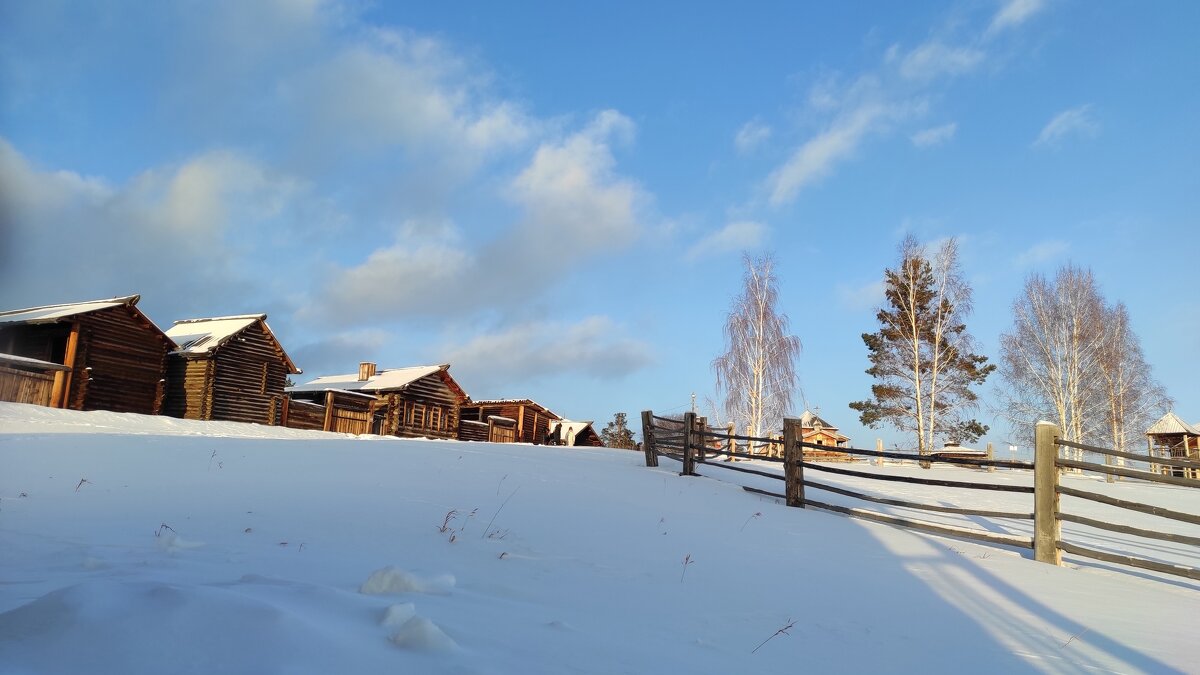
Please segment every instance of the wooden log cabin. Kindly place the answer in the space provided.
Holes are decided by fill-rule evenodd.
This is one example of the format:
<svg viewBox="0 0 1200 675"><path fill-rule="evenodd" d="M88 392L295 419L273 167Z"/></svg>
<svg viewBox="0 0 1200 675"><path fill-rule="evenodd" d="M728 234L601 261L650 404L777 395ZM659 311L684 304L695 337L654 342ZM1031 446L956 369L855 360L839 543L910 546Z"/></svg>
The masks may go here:
<svg viewBox="0 0 1200 675"><path fill-rule="evenodd" d="M539 404L529 399L503 399L496 400L468 401L462 405L461 420L475 422L487 423L490 417L506 418L515 421L516 429L513 441L534 444L543 444L548 442L552 423L561 419L561 417Z"/></svg>
<svg viewBox="0 0 1200 675"><path fill-rule="evenodd" d="M1196 479L1200 477L1200 424L1188 424L1172 411L1168 411L1165 415L1150 426L1146 433L1152 470L1176 476ZM1155 457L1191 460L1197 462L1196 467L1188 467L1161 465L1152 462Z"/></svg>
<svg viewBox="0 0 1200 675"><path fill-rule="evenodd" d="M163 401L167 355L174 347L172 340L137 308L139 294L111 299L52 305L0 312L0 353L6 354L1 389L20 401L70 409L159 414ZM12 367L23 358L27 367Z"/></svg>
<svg viewBox="0 0 1200 675"><path fill-rule="evenodd" d="M805 410L800 419L801 423L801 438L803 442L830 447L830 450L819 450L808 447L804 448L805 458L814 461L854 461L854 457L846 453L836 451L837 446L848 446L850 439L838 432L838 428L832 425L811 411Z"/></svg>
<svg viewBox="0 0 1200 675"><path fill-rule="evenodd" d="M330 392L353 392L372 395L374 399L371 417L378 418L376 432L386 435L451 439L457 439L461 406L469 398L449 373L449 364L379 370L374 363L362 362L357 374L338 375L319 377L307 383L288 388L291 406L298 401L317 403L330 401Z"/></svg>
<svg viewBox="0 0 1200 675"><path fill-rule="evenodd" d="M267 325L265 313L178 321L165 333L179 346L169 356L167 374L167 391L164 414L185 419L230 421L266 424L274 423L277 403L283 399L288 376L300 372Z"/></svg>

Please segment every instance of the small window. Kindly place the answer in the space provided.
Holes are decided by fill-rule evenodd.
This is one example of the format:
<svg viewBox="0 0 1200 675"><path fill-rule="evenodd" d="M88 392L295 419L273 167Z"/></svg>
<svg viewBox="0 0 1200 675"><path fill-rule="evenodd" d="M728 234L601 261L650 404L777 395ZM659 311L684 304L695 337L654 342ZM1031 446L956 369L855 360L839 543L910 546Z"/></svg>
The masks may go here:
<svg viewBox="0 0 1200 675"><path fill-rule="evenodd" d="M413 404L410 413L409 426L413 428L423 428L425 424L425 406L422 404Z"/></svg>

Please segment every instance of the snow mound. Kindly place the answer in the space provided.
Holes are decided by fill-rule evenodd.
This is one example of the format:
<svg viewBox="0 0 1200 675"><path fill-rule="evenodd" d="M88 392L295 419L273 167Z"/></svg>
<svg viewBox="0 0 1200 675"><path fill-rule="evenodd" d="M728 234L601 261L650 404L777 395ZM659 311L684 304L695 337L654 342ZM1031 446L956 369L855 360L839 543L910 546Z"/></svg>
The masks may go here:
<svg viewBox="0 0 1200 675"><path fill-rule="evenodd" d="M458 649L457 643L440 629L434 622L422 617L413 617L403 624L399 630L392 636L391 641L396 645L408 649L427 651L453 651Z"/></svg>
<svg viewBox="0 0 1200 675"><path fill-rule="evenodd" d="M360 593L370 595L380 595L405 593L448 594L455 585L456 581L453 575L441 575L427 579L421 578L395 566L391 566L374 571L360 589Z"/></svg>
<svg viewBox="0 0 1200 675"><path fill-rule="evenodd" d="M403 603L401 604L393 604L386 609L381 621L381 625L388 627L394 627L403 625L415 616L415 605L411 603Z"/></svg>
<svg viewBox="0 0 1200 675"><path fill-rule="evenodd" d="M201 542L187 540L172 532L166 532L157 536L156 543L159 548L170 553L199 548L205 545Z"/></svg>

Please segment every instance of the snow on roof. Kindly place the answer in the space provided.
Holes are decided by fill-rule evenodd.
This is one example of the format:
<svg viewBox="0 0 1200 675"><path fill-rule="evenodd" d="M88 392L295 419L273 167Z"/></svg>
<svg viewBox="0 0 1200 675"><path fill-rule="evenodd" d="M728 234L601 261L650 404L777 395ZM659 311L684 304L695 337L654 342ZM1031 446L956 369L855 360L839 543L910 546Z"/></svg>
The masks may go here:
<svg viewBox="0 0 1200 675"><path fill-rule="evenodd" d="M165 333L180 346L174 353L181 354L202 354L207 353L224 344L238 333L257 322L266 318L265 314L235 316L184 320L175 322Z"/></svg>
<svg viewBox="0 0 1200 675"><path fill-rule="evenodd" d="M801 425L804 426L815 426L815 423L819 423L824 428L836 430L836 426L830 424L816 414L808 410L805 410L800 417Z"/></svg>
<svg viewBox="0 0 1200 675"><path fill-rule="evenodd" d="M18 367L27 368L33 368L63 371L71 370L70 366L6 353L0 353L0 362L12 364Z"/></svg>
<svg viewBox="0 0 1200 675"><path fill-rule="evenodd" d="M421 366L380 370L373 376L365 380L358 380L358 372L341 375L322 376L306 383L287 388L289 392L323 391L334 389L353 391L388 391L402 389L415 381L448 368L448 363L443 365Z"/></svg>
<svg viewBox="0 0 1200 675"><path fill-rule="evenodd" d="M136 305L141 296L136 294L128 296L74 303L68 303L5 311L0 312L0 324L27 323L53 323L69 317L124 305Z"/></svg>
<svg viewBox="0 0 1200 675"><path fill-rule="evenodd" d="M592 425L594 421L582 421L560 420L555 423L565 438L567 434L576 435Z"/></svg>
<svg viewBox="0 0 1200 675"><path fill-rule="evenodd" d="M545 406L531 399L525 398L520 399L499 399L471 400L463 405L470 406L475 406L515 404L520 404L533 405L538 407L550 414L559 417L558 415Z"/></svg>
<svg viewBox="0 0 1200 675"><path fill-rule="evenodd" d="M1169 411L1149 428L1146 433L1147 435L1170 434L1187 434L1200 436L1200 425L1191 425L1185 422L1172 411Z"/></svg>

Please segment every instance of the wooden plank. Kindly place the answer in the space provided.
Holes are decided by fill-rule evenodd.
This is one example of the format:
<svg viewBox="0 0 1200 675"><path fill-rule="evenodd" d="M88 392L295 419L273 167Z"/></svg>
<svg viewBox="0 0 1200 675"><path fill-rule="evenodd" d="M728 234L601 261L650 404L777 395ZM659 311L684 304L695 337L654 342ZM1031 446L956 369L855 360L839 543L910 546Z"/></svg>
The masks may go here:
<svg viewBox="0 0 1200 675"><path fill-rule="evenodd" d="M684 416L684 437L682 445L683 455L683 464L681 475L689 476L696 475L695 471L694 450L693 446L695 442L694 433L696 425L696 415L692 412L687 412Z"/></svg>
<svg viewBox="0 0 1200 675"><path fill-rule="evenodd" d="M1200 468L1200 461L1175 457L1155 457L1089 445L1058 439L1056 445L1079 449L1107 456L1114 456L1139 461L1183 468Z"/></svg>
<svg viewBox="0 0 1200 675"><path fill-rule="evenodd" d="M1195 580L1200 580L1200 568L1196 568L1166 563L1124 555L1114 554L1095 550L1060 541L1058 547L1061 551L1075 555L1152 571L1180 576Z"/></svg>
<svg viewBox="0 0 1200 675"><path fill-rule="evenodd" d="M1200 515L1192 514L1120 499L1066 487L1060 485L1057 489L1060 494L1071 496L1139 512L1184 522L1200 525Z"/></svg>
<svg viewBox="0 0 1200 675"><path fill-rule="evenodd" d="M1052 423L1040 420L1035 426L1035 468L1034 472L1035 492L1034 502L1035 524L1035 560L1050 564L1061 565L1061 553L1057 545L1061 539L1061 530L1057 516L1059 508L1059 495L1057 491L1060 473L1056 467L1057 448L1055 441L1061 433L1060 428Z"/></svg>
<svg viewBox="0 0 1200 675"><path fill-rule="evenodd" d="M876 474L815 464L808 462L803 462L803 466L808 469L875 480L970 489L977 489L1030 494L1034 492L1034 487L940 480Z"/></svg>
<svg viewBox="0 0 1200 675"><path fill-rule="evenodd" d="M1148 538L1195 546L1200 546L1200 537L1190 536L1131 527L1065 513L1060 513L1056 515L1059 520L1075 523L1099 529Z"/></svg>
<svg viewBox="0 0 1200 675"><path fill-rule="evenodd" d="M803 468L803 446L800 442L801 426L800 420L795 418L784 418L783 443L784 474L786 502L787 506L803 508L805 503Z"/></svg>
<svg viewBox="0 0 1200 675"><path fill-rule="evenodd" d="M880 504L937 512L951 513L963 515L1028 520L1034 520L1034 512L1024 513L973 509L927 504L874 496L864 493L805 479L804 484L811 487Z"/></svg>
<svg viewBox="0 0 1200 675"><path fill-rule="evenodd" d="M806 499L807 505L864 519L933 533L1029 549L1033 548L1033 539L1010 535L1004 535L969 529L941 525L925 521L903 518L866 510L840 506Z"/></svg>
<svg viewBox="0 0 1200 675"><path fill-rule="evenodd" d="M1074 468L1137 479L1145 481L1194 488L1200 488L1200 480L1189 478L1157 474L1114 466L1108 466L1101 464L1064 459L1058 458L1055 463L1061 467Z"/></svg>

